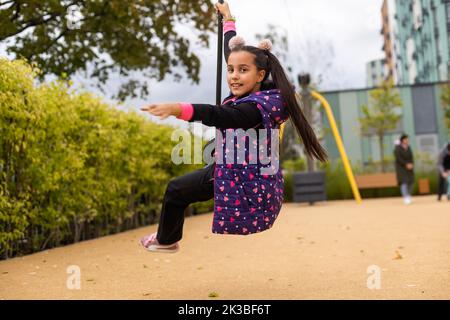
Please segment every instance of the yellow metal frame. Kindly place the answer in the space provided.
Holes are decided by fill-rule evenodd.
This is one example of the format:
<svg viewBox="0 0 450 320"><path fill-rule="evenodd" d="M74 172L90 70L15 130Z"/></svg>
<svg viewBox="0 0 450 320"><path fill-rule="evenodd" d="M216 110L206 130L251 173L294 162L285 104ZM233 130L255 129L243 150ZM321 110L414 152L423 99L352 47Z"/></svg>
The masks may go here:
<svg viewBox="0 0 450 320"><path fill-rule="evenodd" d="M330 124L331 129L337 145L344 167L347 177L351 186L352 191L355 199L357 203L361 203L362 201L352 170L340 135L332 110L327 100L323 96L313 90L311 93L312 97L316 99L321 103L325 110ZM282 140L284 129L285 123L282 123L280 130L280 137ZM297 98L300 98L297 93Z"/></svg>

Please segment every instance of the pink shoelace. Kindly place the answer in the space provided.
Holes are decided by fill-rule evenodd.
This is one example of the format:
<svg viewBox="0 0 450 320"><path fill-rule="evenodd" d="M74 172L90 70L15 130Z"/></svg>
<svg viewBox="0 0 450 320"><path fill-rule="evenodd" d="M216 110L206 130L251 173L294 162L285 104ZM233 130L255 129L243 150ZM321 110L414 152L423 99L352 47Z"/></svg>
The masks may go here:
<svg viewBox="0 0 450 320"><path fill-rule="evenodd" d="M152 242L156 240L157 243L156 236L157 238L157 234L155 233L152 234L147 236L143 238L142 238L141 242L144 247L148 247L148 245Z"/></svg>

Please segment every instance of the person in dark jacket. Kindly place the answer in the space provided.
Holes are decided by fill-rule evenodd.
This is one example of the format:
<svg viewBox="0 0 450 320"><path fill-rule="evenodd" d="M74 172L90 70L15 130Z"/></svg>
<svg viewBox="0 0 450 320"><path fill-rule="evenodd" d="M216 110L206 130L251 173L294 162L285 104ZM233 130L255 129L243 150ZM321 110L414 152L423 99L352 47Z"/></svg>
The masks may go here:
<svg viewBox="0 0 450 320"><path fill-rule="evenodd" d="M400 138L400 143L396 146L394 151L395 161L395 165L397 178L397 182L400 187L400 190L404 200L405 204L409 205L412 201L411 195L414 182L414 163L413 154L409 145L409 139L408 135L404 134Z"/></svg>
<svg viewBox="0 0 450 320"><path fill-rule="evenodd" d="M450 198L450 190L448 181L450 174L450 143L448 143L441 151L438 158L438 169L439 173L438 184L438 201L440 201L443 194L447 194L448 201Z"/></svg>

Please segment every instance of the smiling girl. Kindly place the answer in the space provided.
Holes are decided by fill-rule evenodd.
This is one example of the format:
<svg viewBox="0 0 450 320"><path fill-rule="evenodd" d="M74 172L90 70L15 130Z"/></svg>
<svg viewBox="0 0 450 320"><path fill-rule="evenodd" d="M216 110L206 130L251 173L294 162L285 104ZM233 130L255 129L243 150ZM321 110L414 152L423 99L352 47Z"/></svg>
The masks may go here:
<svg viewBox="0 0 450 320"><path fill-rule="evenodd" d="M290 118L303 142L307 154L321 161L326 161L326 153L306 119L296 99L293 85L289 81L279 61L270 51L272 46L269 40L263 40L257 47L245 45L244 40L236 35L235 20L232 16L228 4L215 3L216 8L224 17L224 53L227 64L227 82L231 93L220 106L204 104L177 103L151 104L140 109L163 119L172 116L191 122L199 121L208 126L215 126L224 137L230 129L254 129L265 132L267 139L250 141L245 137L241 140L234 140L233 146L237 152L232 153L225 141L216 142L216 162L201 169L171 180L167 187L164 198L158 231L141 239L141 244L150 251L165 252L176 252L179 248L178 242L182 237L184 218L184 211L191 203L208 200L214 197L214 216L211 230L215 233L245 235L261 232L272 227L280 211L283 200L284 180L279 166L268 165L276 169L274 174L265 174L263 169L269 168L260 158L251 159L250 149L266 147L271 153L272 139L278 139L278 135L270 134L274 130L279 129L281 124ZM235 153L245 150L245 160L236 158ZM219 156L234 155L231 163L229 158L224 163Z"/></svg>

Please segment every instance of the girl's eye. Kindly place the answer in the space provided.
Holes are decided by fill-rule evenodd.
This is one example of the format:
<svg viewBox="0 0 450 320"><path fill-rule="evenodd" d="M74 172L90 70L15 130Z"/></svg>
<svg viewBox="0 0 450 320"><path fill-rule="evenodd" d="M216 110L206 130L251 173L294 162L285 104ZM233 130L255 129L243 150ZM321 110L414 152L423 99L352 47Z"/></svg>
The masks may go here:
<svg viewBox="0 0 450 320"><path fill-rule="evenodd" d="M247 71L247 68L240 68L239 71L240 72L242 73ZM233 69L228 69L229 74L230 73L233 73Z"/></svg>

